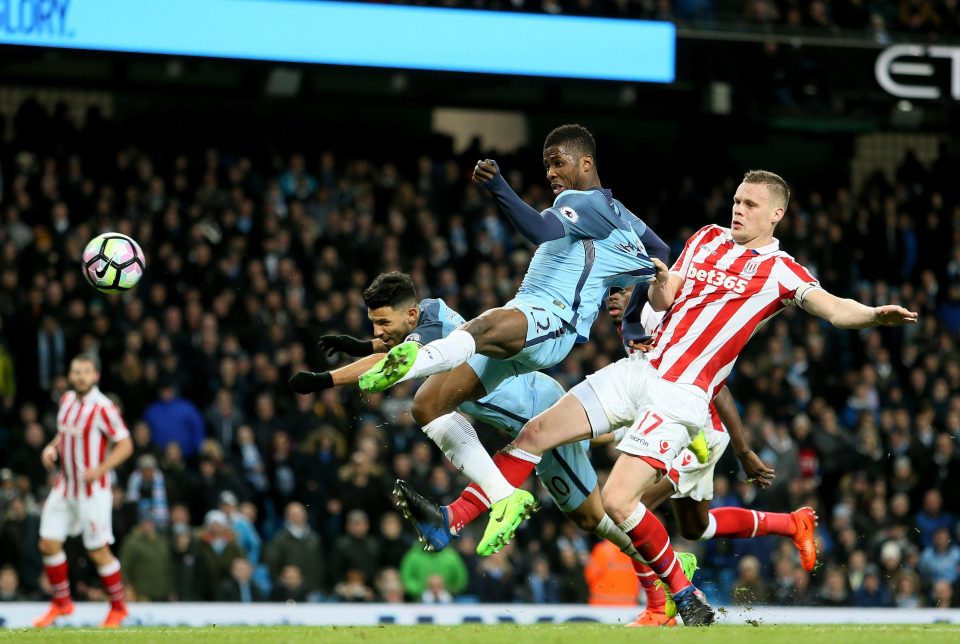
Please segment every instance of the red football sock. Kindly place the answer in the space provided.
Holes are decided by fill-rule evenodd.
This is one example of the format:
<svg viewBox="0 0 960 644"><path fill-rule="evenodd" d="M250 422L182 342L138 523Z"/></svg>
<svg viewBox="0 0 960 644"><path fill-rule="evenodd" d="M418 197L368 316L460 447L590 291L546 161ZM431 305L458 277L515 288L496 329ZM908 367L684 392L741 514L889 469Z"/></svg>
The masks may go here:
<svg viewBox="0 0 960 644"><path fill-rule="evenodd" d="M456 500L447 507L449 515L451 532L458 535L464 527L489 509L490 505L489 498L477 484L471 483ZM509 455L503 452L499 452L494 455L492 460L510 484L518 488L530 475L535 467L535 463Z"/></svg>
<svg viewBox="0 0 960 644"><path fill-rule="evenodd" d="M116 560L97 569L103 585L110 599L112 610L117 610L126 611L126 607L124 599L124 587L121 574L120 561Z"/></svg>
<svg viewBox="0 0 960 644"><path fill-rule="evenodd" d="M646 609L656 612L663 612L666 601L666 593L662 584L657 584L658 579L657 575L649 566L634 559L632 559L633 567L640 583L646 595L647 602Z"/></svg>
<svg viewBox="0 0 960 644"><path fill-rule="evenodd" d="M464 527L489 509L489 500L477 484L471 483L454 502L447 506L451 533L459 534Z"/></svg>
<svg viewBox="0 0 960 644"><path fill-rule="evenodd" d="M670 540L666 530L654 514L640 504L637 510L643 512L642 517L632 530L627 531L633 544L641 556L665 583L674 595L684 589L692 585L685 575L676 554L670 544Z"/></svg>
<svg viewBox="0 0 960 644"><path fill-rule="evenodd" d="M62 551L54 555L47 557L43 557L44 569L47 577L53 589L53 604L62 605L68 604L72 601L71 596L68 575L68 567L66 554Z"/></svg>
<svg viewBox="0 0 960 644"><path fill-rule="evenodd" d="M493 456L493 461L509 483L515 487L520 487L530 476L533 472L537 463L532 461L517 457L510 454L505 451L500 451ZM539 462L539 457L535 457Z"/></svg>
<svg viewBox="0 0 960 644"><path fill-rule="evenodd" d="M769 513L732 507L723 507L709 511L716 521L717 529L714 537L747 538L771 534L783 536L793 536L795 532L795 524L790 514L782 513Z"/></svg>

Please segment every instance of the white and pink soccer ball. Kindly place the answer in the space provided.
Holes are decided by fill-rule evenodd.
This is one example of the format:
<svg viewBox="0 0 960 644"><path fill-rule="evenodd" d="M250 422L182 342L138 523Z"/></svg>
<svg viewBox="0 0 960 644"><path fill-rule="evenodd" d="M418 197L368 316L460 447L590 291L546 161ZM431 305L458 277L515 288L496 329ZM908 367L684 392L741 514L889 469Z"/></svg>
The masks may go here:
<svg viewBox="0 0 960 644"><path fill-rule="evenodd" d="M133 288L140 280L145 270L145 261L143 253L136 241L122 233L109 232L99 235L87 243L82 255L82 273L88 282L103 293L119 293Z"/></svg>

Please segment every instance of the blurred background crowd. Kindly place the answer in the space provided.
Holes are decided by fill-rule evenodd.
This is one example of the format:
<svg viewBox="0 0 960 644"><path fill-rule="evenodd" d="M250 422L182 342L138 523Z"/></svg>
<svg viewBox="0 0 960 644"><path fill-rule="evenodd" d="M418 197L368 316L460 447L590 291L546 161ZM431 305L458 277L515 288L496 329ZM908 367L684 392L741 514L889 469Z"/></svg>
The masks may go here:
<svg viewBox="0 0 960 644"><path fill-rule="evenodd" d="M132 597L144 601L587 602L596 589L618 587L624 604L635 600L638 585L625 558L564 520L537 483L545 507L502 555L480 560L471 529L442 554L424 554L394 507L390 489L399 476L444 503L454 499L465 482L414 424L409 409L416 382L366 397L352 387L295 397L286 386L292 371L334 367L315 347L318 336L333 332L370 337L361 291L380 271L409 271L423 297L440 297L467 318L511 299L533 252L468 177L476 159L487 155L476 146L459 155L434 144L428 156L407 148L384 149L378 159L318 140L268 151L239 137L228 147L159 139L147 128L125 130L93 111L78 128L65 112L28 101L20 106L0 154L0 601L43 598L47 591L36 546L39 512L51 480L39 454L55 431L54 415L70 358L80 352L96 352L103 362L101 388L116 399L133 436L136 453L114 476L114 544ZM747 483L730 453L718 468L714 503L783 512L808 504L819 511L822 566L808 576L789 541L775 538L679 544L701 555L700 582L713 602L837 606L959 606L960 412L960 158L946 144L933 164L908 154L892 178L876 173L856 193L840 181L797 191L778 233L781 244L833 291L869 304L895 302L920 312L920 324L902 329L839 331L798 311L787 311L754 338L729 381L742 413L750 444L777 472L776 485L763 491ZM708 222L728 223L731 198L744 167L717 166L714 176L689 176L670 165L671 180L648 190L642 175L609 186L678 252L687 236ZM83 282L77 262L86 240L107 229L131 235L145 250L148 271L135 292L105 297ZM595 324L593 338L550 372L567 388L623 354L616 330L604 313ZM550 205L536 143L498 161L513 187L536 208ZM71 539L74 597L101 598L94 568ZM599 139L599 172L636 160L608 154ZM602 480L617 454L607 446L592 454ZM488 428L480 431L493 450L508 439ZM864 5L850 0L809 6Z"/></svg>
<svg viewBox="0 0 960 644"><path fill-rule="evenodd" d="M671 21L683 26L746 30L762 29L785 32L819 32L824 35L869 38L882 43L906 36L934 39L955 38L960 34L960 10L955 0L683 0L387 0L391 4L415 5L522 12ZM385 0L366 0L383 4Z"/></svg>

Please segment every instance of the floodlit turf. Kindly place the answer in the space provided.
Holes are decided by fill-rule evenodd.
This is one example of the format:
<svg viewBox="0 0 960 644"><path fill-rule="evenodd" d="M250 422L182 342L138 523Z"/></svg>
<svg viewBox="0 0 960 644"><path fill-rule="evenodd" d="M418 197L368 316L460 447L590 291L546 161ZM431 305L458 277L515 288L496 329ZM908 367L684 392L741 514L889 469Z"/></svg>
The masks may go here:
<svg viewBox="0 0 960 644"><path fill-rule="evenodd" d="M623 627L593 624L560 624L528 626L504 625L338 627L238 627L168 628L154 627L132 628L116 631L102 631L90 629L0 630L0 639L21 642L184 642L195 643L218 642L255 642L259 644L333 643L392 644L403 643L430 644L439 643L467 644L493 642L504 644L600 643L604 644L660 642L702 644L871 644L909 642L929 644L960 642L960 626L944 625L852 626L715 626L708 629L681 628L659 629L628 629Z"/></svg>

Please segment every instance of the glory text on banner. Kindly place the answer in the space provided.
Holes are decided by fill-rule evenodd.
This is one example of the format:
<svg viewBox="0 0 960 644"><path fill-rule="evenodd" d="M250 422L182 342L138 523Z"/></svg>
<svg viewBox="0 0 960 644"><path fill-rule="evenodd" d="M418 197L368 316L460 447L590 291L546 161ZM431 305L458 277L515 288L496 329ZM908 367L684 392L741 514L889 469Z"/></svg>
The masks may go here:
<svg viewBox="0 0 960 644"><path fill-rule="evenodd" d="M658 22L336 2L312 2L281 0L0 0L0 44L225 58L518 75L667 83L675 79L675 27L670 23ZM561 56L556 52L569 47L576 42L576 55Z"/></svg>

